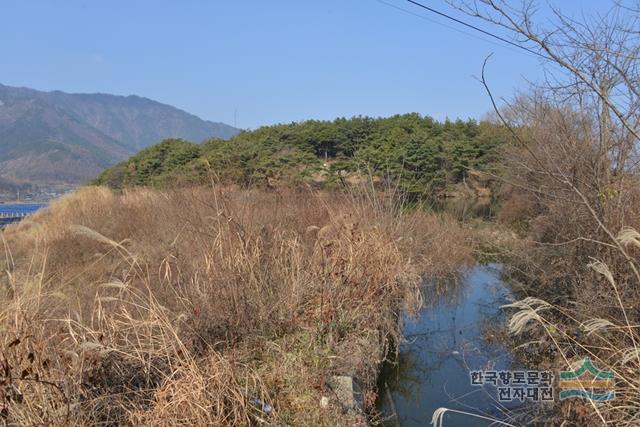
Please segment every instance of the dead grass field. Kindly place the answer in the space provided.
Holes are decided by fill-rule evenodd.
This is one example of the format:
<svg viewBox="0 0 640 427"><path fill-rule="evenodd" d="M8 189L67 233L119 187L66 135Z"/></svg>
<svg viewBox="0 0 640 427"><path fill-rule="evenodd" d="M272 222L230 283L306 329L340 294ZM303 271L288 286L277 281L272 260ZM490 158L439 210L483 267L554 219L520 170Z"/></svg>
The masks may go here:
<svg viewBox="0 0 640 427"><path fill-rule="evenodd" d="M4 255L0 294L0 416L7 424L98 425L331 425L357 423L359 419L345 415L326 385L332 375L354 375L364 383L367 403L375 402L374 379L390 343L400 337L398 314L400 309L414 310L421 305L420 283L422 275L447 276L472 258L467 235L454 221L418 211L401 214L386 195L363 192L358 194L295 192L268 192L224 187L183 189L179 191L132 190L119 195L105 188L88 187L52 203L49 208L2 232ZM319 405L323 395L331 399L328 408ZM262 411L255 399L272 406Z"/></svg>

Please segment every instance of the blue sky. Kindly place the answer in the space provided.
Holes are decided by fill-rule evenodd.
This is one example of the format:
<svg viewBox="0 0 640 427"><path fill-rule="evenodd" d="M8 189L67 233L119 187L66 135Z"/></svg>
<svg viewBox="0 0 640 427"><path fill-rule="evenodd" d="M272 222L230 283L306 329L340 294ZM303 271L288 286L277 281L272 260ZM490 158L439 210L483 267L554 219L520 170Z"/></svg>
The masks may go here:
<svg viewBox="0 0 640 427"><path fill-rule="evenodd" d="M384 0L426 18L411 15L374 0L232 0L197 1L141 0L79 1L6 0L0 6L0 83L37 89L141 95L182 108L203 118L248 128L274 123L358 115L384 116L414 111L440 118L479 118L492 108L477 78L484 58L494 51L487 75L496 95L507 96L526 85L524 78L535 80L542 76L537 58L487 41L487 36L468 35L445 26L456 26L402 0ZM576 13L603 4L597 0L553 2ZM424 0L425 4L451 13L444 1Z"/></svg>

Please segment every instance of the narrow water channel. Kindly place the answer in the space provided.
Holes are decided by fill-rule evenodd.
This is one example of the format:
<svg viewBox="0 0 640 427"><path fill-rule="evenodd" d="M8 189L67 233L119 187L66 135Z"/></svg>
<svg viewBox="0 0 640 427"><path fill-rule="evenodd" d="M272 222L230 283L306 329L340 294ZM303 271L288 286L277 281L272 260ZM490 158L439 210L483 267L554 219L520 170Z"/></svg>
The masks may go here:
<svg viewBox="0 0 640 427"><path fill-rule="evenodd" d="M509 407L499 402L496 390L490 386L475 386L471 384L470 370L503 370L511 367L512 357L510 350L492 337L491 329L505 320L499 307L507 301L509 291L501 279L501 268L499 264L477 265L464 274L457 284L447 285L445 290L442 285L427 286L424 307L416 318L406 317L404 321L404 334L407 340L400 345L397 363L386 365L380 378L380 391L379 408L387 418L384 425L408 427L429 425L435 410L441 407L469 412L497 419L503 419ZM489 421L449 412L444 415L444 426L483 426L492 425Z"/></svg>

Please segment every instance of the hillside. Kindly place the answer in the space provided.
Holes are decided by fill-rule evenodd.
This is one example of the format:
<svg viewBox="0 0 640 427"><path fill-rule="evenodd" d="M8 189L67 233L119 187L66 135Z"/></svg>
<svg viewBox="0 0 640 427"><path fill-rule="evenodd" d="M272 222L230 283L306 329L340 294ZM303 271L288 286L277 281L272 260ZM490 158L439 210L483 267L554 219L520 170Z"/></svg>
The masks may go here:
<svg viewBox="0 0 640 427"><path fill-rule="evenodd" d="M209 122L171 106L136 96L118 96L102 94L70 94L58 91L44 92L26 88L18 88L0 85L0 178L16 182L55 183L80 183L138 151L165 138L179 137L199 142L213 137L230 139L238 130L222 123Z"/></svg>
<svg viewBox="0 0 640 427"><path fill-rule="evenodd" d="M372 175L377 182L392 183L405 193L414 198L443 193L457 184L465 185L469 170L494 171L498 168L496 148L509 139L501 127L487 122L470 121L439 121L413 113L385 118L356 117L349 119L340 118L333 121L311 121L263 127L253 131L246 131L227 141L213 139L199 146L180 140L168 140L147 149L99 175L94 182L117 188L136 186L150 186L159 187L182 182L197 183L208 182L212 175L222 182L246 186L254 184L291 186L302 183L324 187L359 181Z"/></svg>

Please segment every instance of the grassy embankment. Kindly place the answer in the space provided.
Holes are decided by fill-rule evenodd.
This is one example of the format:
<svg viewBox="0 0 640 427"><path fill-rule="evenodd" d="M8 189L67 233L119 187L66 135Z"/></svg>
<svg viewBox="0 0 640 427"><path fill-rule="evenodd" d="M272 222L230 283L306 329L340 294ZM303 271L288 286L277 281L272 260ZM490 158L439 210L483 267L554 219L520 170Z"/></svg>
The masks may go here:
<svg viewBox="0 0 640 427"><path fill-rule="evenodd" d="M119 195L105 188L88 187L54 202L49 208L3 232L4 253L0 319L0 417L10 425L65 424L262 425L329 425L358 423L362 417L345 414L327 385L333 375L354 375L363 382L367 405L375 401L374 379L390 342L400 337L397 313L402 309L415 310L421 303L419 283L422 275L445 276L471 258L466 234L455 222L422 212L399 214L384 195L299 191L268 192L216 186L185 188L179 191L128 190ZM256 397L274 407L267 415L250 402ZM330 398L328 407L320 404L322 397Z"/></svg>

